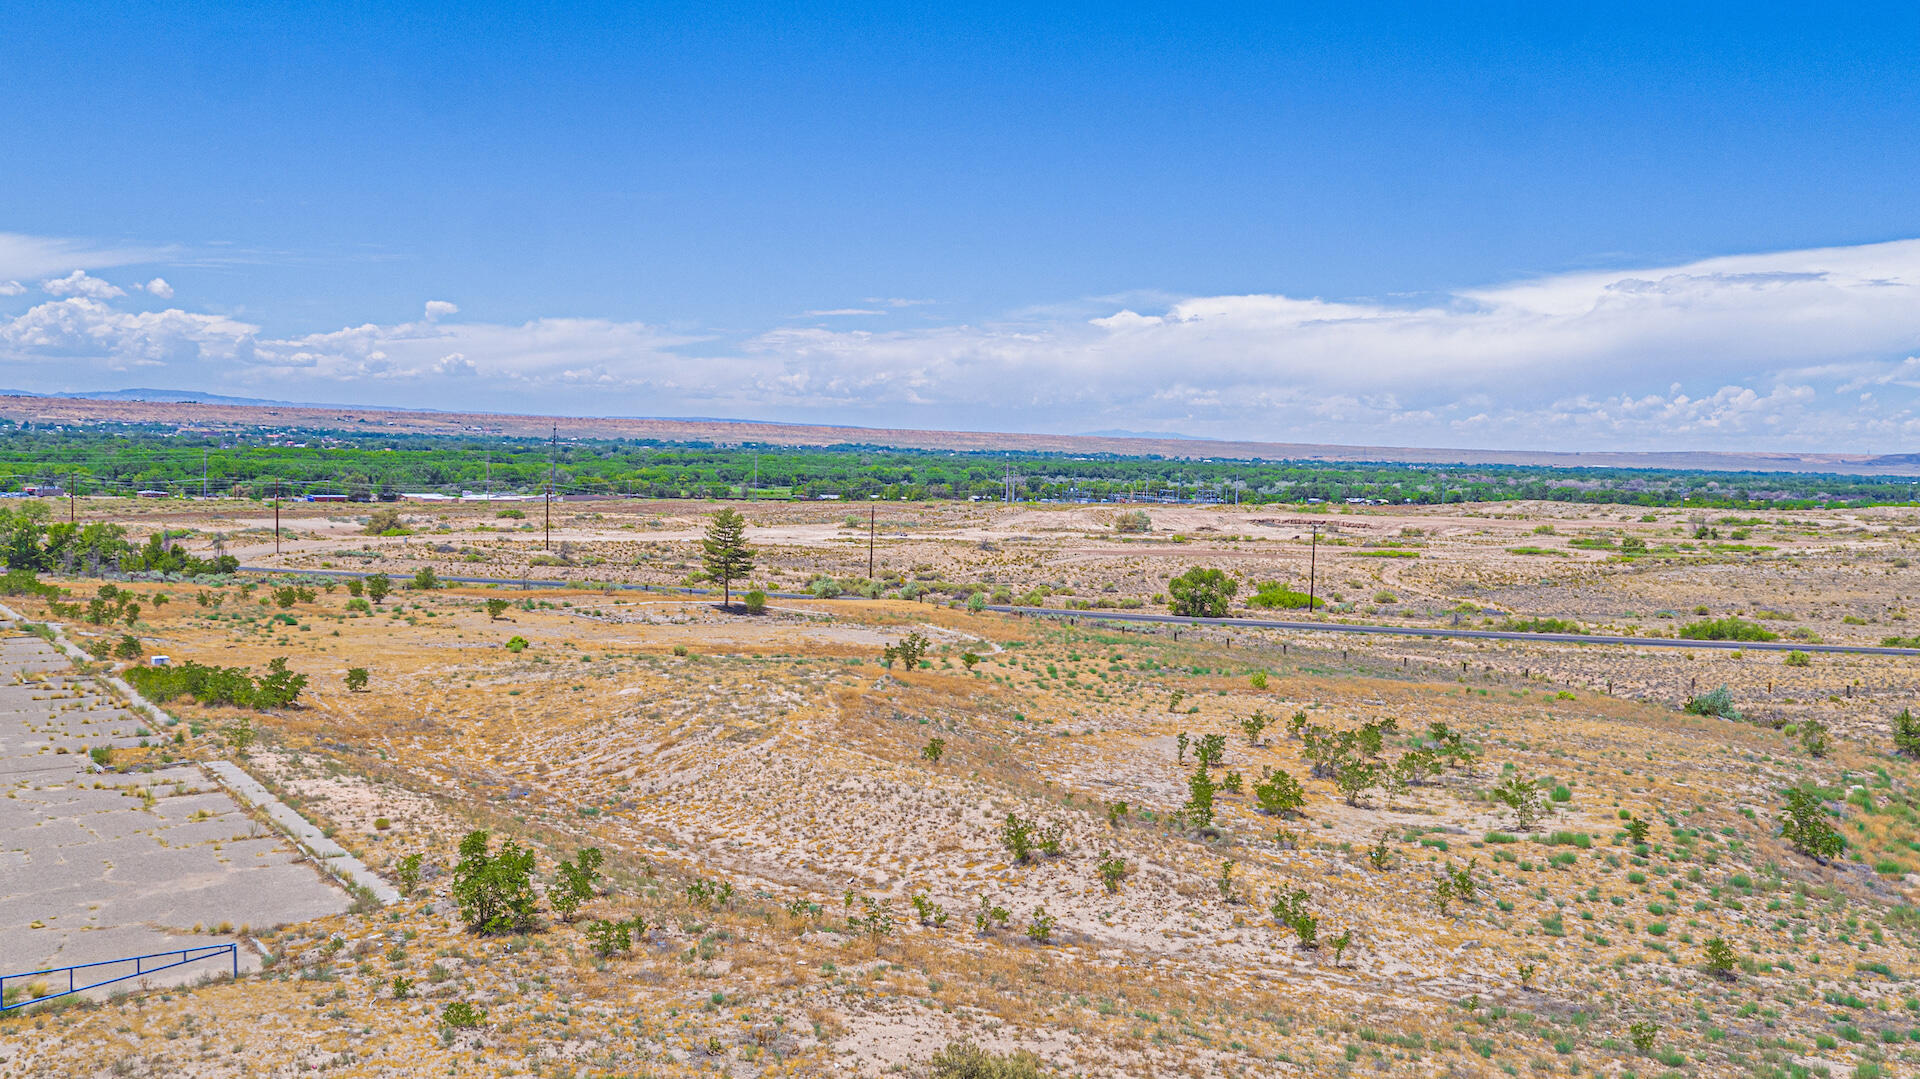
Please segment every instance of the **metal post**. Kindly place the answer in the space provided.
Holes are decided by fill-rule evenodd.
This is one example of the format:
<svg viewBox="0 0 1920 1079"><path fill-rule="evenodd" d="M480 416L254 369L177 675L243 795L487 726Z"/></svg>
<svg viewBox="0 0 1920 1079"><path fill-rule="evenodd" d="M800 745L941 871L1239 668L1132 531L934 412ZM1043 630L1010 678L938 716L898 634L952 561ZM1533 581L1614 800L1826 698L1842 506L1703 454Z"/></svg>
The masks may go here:
<svg viewBox="0 0 1920 1079"><path fill-rule="evenodd" d="M870 504L869 558L869 567L868 577L869 581L873 580L875 567L875 531L877 515L877 507Z"/></svg>
<svg viewBox="0 0 1920 1079"><path fill-rule="evenodd" d="M277 557L281 552L280 499L280 489L278 481L274 483L274 502L275 524L274 528L275 540L275 551Z"/></svg>

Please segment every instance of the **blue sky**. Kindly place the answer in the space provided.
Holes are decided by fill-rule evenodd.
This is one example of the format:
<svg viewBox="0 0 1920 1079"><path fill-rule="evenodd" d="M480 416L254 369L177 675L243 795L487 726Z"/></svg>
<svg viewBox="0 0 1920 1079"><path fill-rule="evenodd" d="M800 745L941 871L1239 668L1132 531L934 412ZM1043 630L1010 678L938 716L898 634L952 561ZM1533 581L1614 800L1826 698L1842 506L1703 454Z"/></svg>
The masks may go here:
<svg viewBox="0 0 1920 1079"><path fill-rule="evenodd" d="M880 425L1059 431L1127 428L1218 436L1406 445L1911 450L1920 437L1920 227L1920 20L1909 10L1654 6L978 7L967 9L518 5L441 11L366 6L10 5L0 56L0 386L42 391L148 385L315 400L603 414L716 415Z"/></svg>

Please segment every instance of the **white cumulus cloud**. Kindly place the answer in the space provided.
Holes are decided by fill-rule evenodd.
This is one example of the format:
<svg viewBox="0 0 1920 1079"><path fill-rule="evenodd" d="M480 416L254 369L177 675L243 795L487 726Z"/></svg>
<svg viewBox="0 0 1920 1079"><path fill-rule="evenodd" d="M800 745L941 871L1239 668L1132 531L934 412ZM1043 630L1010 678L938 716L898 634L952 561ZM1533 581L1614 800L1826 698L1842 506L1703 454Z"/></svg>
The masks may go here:
<svg viewBox="0 0 1920 1079"><path fill-rule="evenodd" d="M255 386L337 400L364 383L428 388L439 406L657 415L687 414L1006 430L1171 429L1230 438L1393 445L1649 449L1656 448L1911 449L1920 426L1920 240L1863 246L1734 256L1679 265L1551 275L1461 290L1422 303L1259 294L1159 298L1140 292L1121 299L1025 309L1003 320L876 330L822 325L780 327L737 339L606 318L541 318L519 323L444 321L459 309L449 301L428 301L419 320L283 337L226 316L174 310L132 314L112 307L115 287L79 271L46 282L56 299L0 321L0 364L39 365L68 384L87 373L166 364L179 384ZM893 309L893 303L814 314L814 318ZM394 401L384 390L359 399Z"/></svg>
<svg viewBox="0 0 1920 1079"><path fill-rule="evenodd" d="M147 293L163 299L172 299L175 294L174 288L163 278L155 277L142 286Z"/></svg>
<svg viewBox="0 0 1920 1079"><path fill-rule="evenodd" d="M76 269L63 278L48 279L42 283L43 290L53 296L74 296L97 300L103 300L124 296L124 290L101 279L90 276L82 270Z"/></svg>
<svg viewBox="0 0 1920 1079"><path fill-rule="evenodd" d="M15 280L0 281L0 296L16 296L23 295L27 290L21 283Z"/></svg>

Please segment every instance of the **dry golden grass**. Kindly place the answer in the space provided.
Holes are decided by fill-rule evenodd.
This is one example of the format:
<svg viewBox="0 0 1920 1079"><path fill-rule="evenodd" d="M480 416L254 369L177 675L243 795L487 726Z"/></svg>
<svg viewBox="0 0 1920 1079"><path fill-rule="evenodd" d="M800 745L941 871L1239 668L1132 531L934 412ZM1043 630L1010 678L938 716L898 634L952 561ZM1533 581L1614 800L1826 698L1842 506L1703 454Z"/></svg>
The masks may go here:
<svg viewBox="0 0 1920 1079"><path fill-rule="evenodd" d="M219 609L198 605L194 583L141 584L147 651L254 668L281 654L312 679L302 707L267 716L248 766L378 870L420 851L431 869L423 893L394 909L295 927L264 944L278 958L269 977L24 1020L43 1029L6 1063L14 1073L54 1075L126 1061L126 1074L289 1074L324 1063L337 1074L840 1074L911 1070L951 1037L1035 1050L1060 1074L1625 1074L1774 1075L1793 1064L1901 1075L1916 1068L1919 841L1911 763L1887 753L1886 718L1916 695L1910 659L1824 656L1792 669L1771 653L1697 655L1648 649L1112 627L979 615L928 602L783 600L760 619L722 613L695 599L590 590L401 590L370 616L353 615L337 587L285 613L229 584ZM1706 603L1714 615L1768 608L1836 639L1896 633L1905 580L1885 573L1913 525L1899 514L1799 515L1755 538L1793 556L1722 553L1681 565L1513 555L1507 549L1601 529L1657 535L1690 522L1561 507L1339 517L1343 535L1389 537L1420 527L1419 559L1362 559L1353 547L1321 550L1328 588L1362 600L1352 616L1411 622L1462 602L1612 625ZM1124 544L1098 530L1100 511L936 507L882 546L883 567L1022 590L1057 581L1083 597L1151 595L1171 569L1208 562L1276 574L1302 556L1291 517L1220 509L1177 511L1191 543ZM475 938L459 928L446 886L459 835L477 826L533 845L543 874L583 844L607 851L610 890L580 915L523 938ZM1238 724L1255 712L1342 729L1394 717L1388 760L1434 721L1466 734L1479 758L1391 798L1376 790L1349 806L1279 722L1251 745ZM348 522L302 517L291 563L412 570L429 542L499 551L480 564L430 554L439 572L525 566L527 537L501 551L474 511L452 508L446 535L369 541ZM692 561L700 505L607 506L587 521L569 504L566 541L612 565L652 542L658 557L620 575L663 582ZM796 585L815 572L864 575L865 545L836 544L840 517L815 506L751 507L765 564ZM1797 855L1775 835L1781 788L1806 781L1829 789L1851 852L1831 866ZM1229 736L1222 766L1245 779L1208 833L1177 822L1193 760L1176 760L1179 734ZM1530 834L1484 794L1509 768L1569 790ZM1249 787L1269 767L1303 779L1309 799L1297 821L1257 813ZM597 961L581 932L589 918L637 916L651 928L633 954ZM1009 812L1061 830L1065 850L1018 865L999 841ZM180 702L175 709L198 732L152 755L221 756L227 713ZM1267 910L1279 889L1305 888L1322 943L1308 949ZM879 649L916 628L936 642L923 670L883 669ZM1747 722L1679 714L1680 699L1726 683ZM1815 717L1835 729L1834 752L1813 759L1784 728ZM1446 869L1471 866L1479 894L1440 910L1434 892ZM454 999L485 1009L484 1026L443 1038L435 1018ZM1702 968L1705 941L1728 939L1744 967L1724 981ZM878 942L847 925L870 898L897 920ZM732 903L709 911L686 896L694 880L732 883ZM1097 862L1111 853L1131 868L1115 893L1102 887ZM909 898L923 895L946 912L944 925L920 925ZM1630 1026L1656 1024L1655 1060L1632 1047ZM982 899L1009 912L1006 926L976 930ZM1648 847L1635 850L1623 812L1652 825ZM417 981L417 1000L390 999L395 974ZM351 666L370 669L367 693L343 688ZM481 609L491 595L517 603L500 622ZM1041 911L1056 921L1045 943L1026 936ZM216 506L199 533L243 523ZM1384 836L1386 869L1366 854Z"/></svg>

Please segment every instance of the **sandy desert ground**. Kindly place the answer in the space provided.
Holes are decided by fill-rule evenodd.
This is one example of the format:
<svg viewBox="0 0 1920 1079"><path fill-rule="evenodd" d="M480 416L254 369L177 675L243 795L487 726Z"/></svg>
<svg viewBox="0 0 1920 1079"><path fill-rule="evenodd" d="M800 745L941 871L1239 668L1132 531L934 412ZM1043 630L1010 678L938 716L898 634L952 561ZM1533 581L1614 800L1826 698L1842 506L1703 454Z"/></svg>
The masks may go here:
<svg viewBox="0 0 1920 1079"><path fill-rule="evenodd" d="M230 733L243 713L175 700L176 725L112 756L114 770L232 758L378 872L421 854L424 879L401 903L294 923L260 937L260 974L6 1018L0 1075L914 1075L950 1040L1034 1053L1053 1075L1899 1075L1920 1073L1920 840L1912 760L1894 753L1888 724L1920 689L1910 657L1726 652L1102 624L1101 610L1162 609L1167 578L1197 564L1284 583L1333 601L1317 618L1437 627L1553 617L1603 631L1660 638L1701 617L1742 616L1793 640L1867 644L1906 636L1919 513L1902 509L1726 515L1532 503L1323 513L1156 506L1149 534L1117 534L1112 507L879 506L870 579L866 506L744 505L760 588L840 597L773 600L763 616L721 611L706 597L610 589L608 584L693 585L709 503L556 503L550 549L539 505L400 504L406 535L368 536L363 506L283 507L280 553L260 504L81 502L79 510L284 569L570 579L575 587L451 586L357 605L337 579L282 607L283 579L134 582L143 610L133 627L61 626L81 646L136 635L146 655L263 669L276 656L311 679L298 707L248 717L259 737L243 751ZM607 854L601 893L570 919L544 909L537 930L497 937L466 932L449 889L460 837L478 827L531 846L541 882L588 844ZM1825 863L1798 852L1779 833L1784 789L1813 788L1848 849ZM1346 792L1313 768L1323 740L1366 729L1381 735L1366 761L1409 780ZM1200 739L1221 735L1215 821L1187 817ZM1085 608L1073 622L965 610L973 594ZM1524 825L1488 791L1513 777L1539 781L1544 815ZM1273 769L1304 786L1298 814L1262 813L1253 789ZM583 927L617 917L645 925L630 951L596 955ZM1023 862L1003 842L1010 814L1056 840ZM1682 701L1725 685L1742 718L1684 714ZM915 632L932 644L918 668L882 664L881 650ZM485 1013L470 1029L440 1022L455 1001ZM1732 946L1732 970L1708 970L1710 940ZM8 599L35 621L56 621L41 599ZM1832 736L1816 756L1804 736L1817 722ZM57 581L84 599L99 581Z"/></svg>

